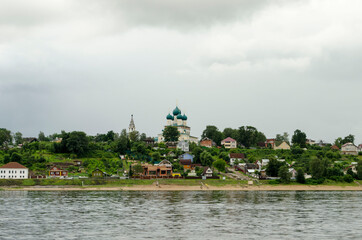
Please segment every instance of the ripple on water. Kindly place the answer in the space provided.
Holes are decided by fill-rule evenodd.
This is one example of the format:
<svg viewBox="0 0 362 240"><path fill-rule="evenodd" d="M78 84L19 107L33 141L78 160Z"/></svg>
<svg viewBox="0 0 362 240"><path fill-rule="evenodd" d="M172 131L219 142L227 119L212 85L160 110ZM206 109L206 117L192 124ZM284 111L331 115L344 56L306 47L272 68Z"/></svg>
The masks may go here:
<svg viewBox="0 0 362 240"><path fill-rule="evenodd" d="M93 239L97 238L110 239L170 238L175 239L259 239L263 238L272 239L359 239L362 234L361 202L362 192L310 192L306 191L284 192L200 191L170 192L50 192L0 191L0 239Z"/></svg>

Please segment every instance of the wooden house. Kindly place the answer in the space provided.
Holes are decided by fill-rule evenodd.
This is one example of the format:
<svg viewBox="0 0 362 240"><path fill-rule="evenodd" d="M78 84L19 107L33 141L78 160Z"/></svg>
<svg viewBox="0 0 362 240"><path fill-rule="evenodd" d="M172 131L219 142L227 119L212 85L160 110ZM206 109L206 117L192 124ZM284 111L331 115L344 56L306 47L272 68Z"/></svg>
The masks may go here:
<svg viewBox="0 0 362 240"><path fill-rule="evenodd" d="M68 177L68 172L67 170L63 170L55 166L53 167L49 170L49 176L52 177Z"/></svg>
<svg viewBox="0 0 362 240"><path fill-rule="evenodd" d="M101 172L101 170L97 168L97 170L96 168L93 172L92 170L92 177L96 178L100 178L104 177L104 174L102 170Z"/></svg>

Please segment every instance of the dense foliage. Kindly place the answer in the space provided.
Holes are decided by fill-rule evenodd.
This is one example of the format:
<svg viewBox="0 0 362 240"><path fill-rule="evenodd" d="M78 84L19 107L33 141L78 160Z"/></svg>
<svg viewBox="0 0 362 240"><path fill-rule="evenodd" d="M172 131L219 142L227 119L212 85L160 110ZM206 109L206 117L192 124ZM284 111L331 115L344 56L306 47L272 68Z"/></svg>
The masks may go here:
<svg viewBox="0 0 362 240"><path fill-rule="evenodd" d="M147 135L136 132L130 134L123 130L119 134L112 131L102 134L91 136L79 131L57 133L47 136L40 131L39 137L44 140L31 142L23 138L19 132L13 134L8 130L0 128L0 165L13 161L21 163L32 171L39 174L46 174L49 167L59 164L71 164L75 159L82 160L82 167L72 166L67 167L68 171L75 174L89 174L97 168L110 175L128 171L130 164L145 163L156 163L166 159L172 163L174 172L184 173L183 167L178 162L179 156L184 153L180 149L169 148L163 143L149 143L145 140ZM212 167L221 172L226 171L230 161L229 153L243 153L247 157L240 162L253 163L262 159L269 159L269 164L264 167L268 176L275 177L280 177L280 181L287 183L290 182L290 176L289 167L297 170L296 181L300 183L308 183L312 181L320 183L327 179L350 182L356 179L362 179L362 156L355 156L341 155L339 150L332 150L330 145L323 147L316 145L303 145L302 143L306 137L302 131L296 130L292 138L294 144L290 150L275 150L259 146L257 142L265 142L265 135L253 127L247 126L236 129L226 128L222 132L213 126L207 126L202 135L210 138L217 142L221 141L225 136L234 138L245 146L234 149L226 149L221 146L209 148L202 147L194 143L190 144L190 151L194 157L193 163ZM289 142L288 134L277 134L276 140L280 142L284 141ZM195 171L198 176L202 175L203 168L198 166ZM353 134L343 138L341 142L353 140ZM313 179L305 179L304 173L310 175ZM352 166L351 162L358 162L358 166ZM11 147L12 143L21 145ZM136 166L135 174L140 169ZM173 134L175 139L177 134Z"/></svg>

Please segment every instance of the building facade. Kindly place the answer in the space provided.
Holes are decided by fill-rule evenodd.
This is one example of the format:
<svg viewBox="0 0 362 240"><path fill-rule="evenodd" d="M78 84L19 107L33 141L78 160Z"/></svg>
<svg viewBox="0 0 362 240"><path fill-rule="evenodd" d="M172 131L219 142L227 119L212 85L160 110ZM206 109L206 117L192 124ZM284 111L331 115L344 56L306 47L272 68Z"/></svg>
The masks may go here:
<svg viewBox="0 0 362 240"><path fill-rule="evenodd" d="M284 141L285 142L283 142L279 145L274 147L274 150L280 149L281 150L290 150L290 148L289 144Z"/></svg>
<svg viewBox="0 0 362 240"><path fill-rule="evenodd" d="M185 152L189 152L189 142L185 141L179 141L177 144L177 149L179 149Z"/></svg>
<svg viewBox="0 0 362 240"><path fill-rule="evenodd" d="M343 145L342 144L341 150L342 154L349 155L358 155L358 150L357 146L356 146L352 143L347 143Z"/></svg>
<svg viewBox="0 0 362 240"><path fill-rule="evenodd" d="M243 153L229 153L230 163L230 165L234 165L237 160L239 162L245 159L245 154Z"/></svg>
<svg viewBox="0 0 362 240"><path fill-rule="evenodd" d="M187 121L188 117L184 114L183 115L181 111L176 105L176 107L173 111L173 115L169 114L166 117L166 123L165 128L169 126L175 126L179 132L180 134L178 141L182 141L198 143L198 138L196 137L191 136L190 130L191 128L187 125ZM164 138L162 133L158 135L157 141L158 143L163 142L164 142Z"/></svg>
<svg viewBox="0 0 362 240"><path fill-rule="evenodd" d="M217 145L216 144L215 142L214 142L210 139L206 137L204 138L200 141L200 146L204 147L211 148Z"/></svg>
<svg viewBox="0 0 362 240"><path fill-rule="evenodd" d="M29 169L24 166L16 162L10 162L0 167L0 179L27 179L29 174Z"/></svg>
<svg viewBox="0 0 362 240"><path fill-rule="evenodd" d="M52 177L60 177L58 178L63 177L68 177L68 172L67 170L63 170L55 166L53 167L49 170L49 176Z"/></svg>
<svg viewBox="0 0 362 240"><path fill-rule="evenodd" d="M227 138L221 141L221 145L223 145L226 149L230 149L237 148L237 141L233 139L230 137Z"/></svg>

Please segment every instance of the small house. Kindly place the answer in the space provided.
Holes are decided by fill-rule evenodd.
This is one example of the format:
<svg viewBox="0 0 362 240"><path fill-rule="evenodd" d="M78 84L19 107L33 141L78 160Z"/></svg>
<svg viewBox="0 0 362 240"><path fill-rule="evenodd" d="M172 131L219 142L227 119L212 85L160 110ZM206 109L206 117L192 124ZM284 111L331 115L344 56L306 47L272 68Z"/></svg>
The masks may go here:
<svg viewBox="0 0 362 240"><path fill-rule="evenodd" d="M272 138L273 139L266 139L265 143L265 147L270 147L274 149L275 145L276 139Z"/></svg>
<svg viewBox="0 0 362 240"><path fill-rule="evenodd" d="M245 154L243 153L229 153L230 163L230 165L235 165L233 164L237 161L239 162L245 159Z"/></svg>
<svg viewBox="0 0 362 240"><path fill-rule="evenodd" d="M82 165L82 161L78 160L74 160L73 162L75 166L81 166Z"/></svg>
<svg viewBox="0 0 362 240"><path fill-rule="evenodd" d="M337 145L333 145L332 147L331 145L331 150L340 150L338 146Z"/></svg>
<svg viewBox="0 0 362 240"><path fill-rule="evenodd" d="M306 144L311 145L315 145L316 143L316 141L311 139L306 139Z"/></svg>
<svg viewBox="0 0 362 240"><path fill-rule="evenodd" d="M192 154L186 153L179 156L180 161L181 160L188 160L186 159L191 160L191 162L193 162L194 156Z"/></svg>
<svg viewBox="0 0 362 240"><path fill-rule="evenodd" d="M358 152L362 152L362 144L359 144L358 148Z"/></svg>
<svg viewBox="0 0 362 240"><path fill-rule="evenodd" d="M232 149L237 148L237 141L233 139L230 137L227 138L221 141L221 145L222 145L227 149Z"/></svg>
<svg viewBox="0 0 362 240"><path fill-rule="evenodd" d="M53 167L49 170L49 176L52 177L68 177L68 172L67 170L63 170L55 166Z"/></svg>
<svg viewBox="0 0 362 240"><path fill-rule="evenodd" d="M191 159L180 159L180 162L179 160L180 165L182 165L185 170L191 169L192 163Z"/></svg>
<svg viewBox="0 0 362 240"><path fill-rule="evenodd" d="M211 148L214 146L216 146L216 143L212 140L206 137L207 138L203 138L200 142L200 146L204 147Z"/></svg>
<svg viewBox="0 0 362 240"><path fill-rule="evenodd" d="M101 170L97 168L97 170L96 168L93 172L92 170L92 177L96 178L100 178L104 177L104 174L102 170L101 172Z"/></svg>
<svg viewBox="0 0 362 240"><path fill-rule="evenodd" d="M289 144L284 141L285 142L282 142L279 146L275 146L274 149L275 150L281 149L282 150L290 150L290 148Z"/></svg>
<svg viewBox="0 0 362 240"><path fill-rule="evenodd" d="M179 149L185 152L188 152L189 150L189 142L183 140L178 142L176 147L178 148L176 149Z"/></svg>
<svg viewBox="0 0 362 240"><path fill-rule="evenodd" d="M347 143L343 145L342 144L341 150L342 154L347 155L358 155L358 150L357 146L356 146L352 143Z"/></svg>
<svg viewBox="0 0 362 240"><path fill-rule="evenodd" d="M203 176L208 177L212 177L213 175L213 170L209 167L205 167L203 172Z"/></svg>

